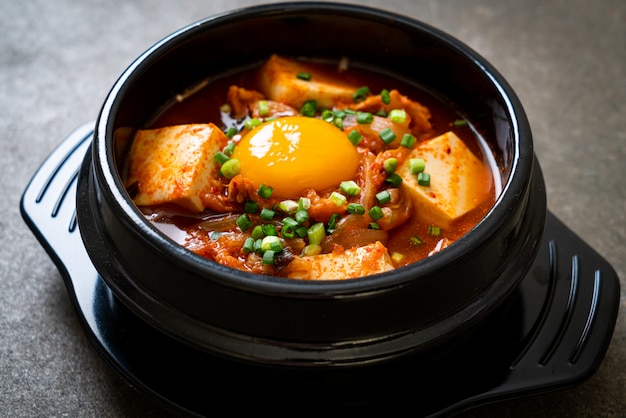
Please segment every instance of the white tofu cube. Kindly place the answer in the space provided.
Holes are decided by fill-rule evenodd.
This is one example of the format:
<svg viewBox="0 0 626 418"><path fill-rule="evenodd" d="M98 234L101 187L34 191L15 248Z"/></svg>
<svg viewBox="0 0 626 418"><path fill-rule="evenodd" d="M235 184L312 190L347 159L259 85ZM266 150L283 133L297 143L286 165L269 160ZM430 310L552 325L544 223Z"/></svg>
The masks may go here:
<svg viewBox="0 0 626 418"><path fill-rule="evenodd" d="M338 77L331 78L303 63L286 59L273 54L264 65L261 72L261 87L265 95L271 100L284 103L299 109L307 100L316 100L319 107L330 108L339 103L351 103L356 87L349 84L338 81ZM308 81L297 78L298 73L311 73L312 78Z"/></svg>
<svg viewBox="0 0 626 418"><path fill-rule="evenodd" d="M465 143L452 132L448 132L440 136L424 142L414 149L404 163L397 169L397 173L403 178L402 187L411 194L414 203L415 213L419 218L433 223L440 226L449 226L451 222L475 208L488 197L493 183L488 167L472 153ZM416 174L411 173L409 160L414 158L422 158L425 162L425 168L424 173L430 174L430 186L419 185Z"/></svg>
<svg viewBox="0 0 626 418"><path fill-rule="evenodd" d="M290 278L308 280L341 280L371 275L388 271L394 268L388 251L382 243L378 242L361 247L356 247L346 250L339 250L331 253L312 256L295 257L281 273Z"/></svg>
<svg viewBox="0 0 626 418"><path fill-rule="evenodd" d="M156 205L170 203L178 205L195 212L201 212L205 208L201 198L202 194L208 191L218 175L219 167L212 157L226 146L228 139L218 127L212 124L191 124L174 126L150 130L138 130L130 151L127 186L136 185L138 193L132 198L137 205Z"/></svg>

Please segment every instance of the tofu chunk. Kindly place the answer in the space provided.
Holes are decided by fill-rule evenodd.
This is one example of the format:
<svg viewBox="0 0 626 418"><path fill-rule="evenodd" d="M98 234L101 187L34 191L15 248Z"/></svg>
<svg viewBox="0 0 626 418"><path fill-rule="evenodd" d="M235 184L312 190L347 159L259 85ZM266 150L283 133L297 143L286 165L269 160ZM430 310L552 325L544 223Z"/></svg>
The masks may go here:
<svg viewBox="0 0 626 418"><path fill-rule="evenodd" d="M348 84L337 81L338 77L330 78L303 63L286 59L273 54L264 65L261 72L261 88L268 99L287 104L294 107L299 108L308 100L317 100L318 107L331 108L338 103L351 103L356 87ZM309 81L298 79L297 75L302 72L309 73L313 76Z"/></svg>
<svg viewBox="0 0 626 418"><path fill-rule="evenodd" d="M200 212L205 209L201 196L212 188L218 176L219 167L212 157L227 145L228 139L218 127L212 124L191 124L174 126L150 130L138 130L130 151L127 187L136 185L138 193L132 198L137 205L155 205L169 203L181 206L194 212Z"/></svg>
<svg viewBox="0 0 626 418"><path fill-rule="evenodd" d="M386 247L380 241L366 246L356 247L346 250L339 250L331 253L312 256L295 257L281 273L289 278L309 280L340 280L365 276L392 270L394 267Z"/></svg>
<svg viewBox="0 0 626 418"><path fill-rule="evenodd" d="M455 220L476 207L488 197L492 186L492 178L486 165L472 153L465 143L452 132L448 132L440 136L424 142L414 149L402 165L398 168L397 172L403 179L402 185L410 194L414 202L415 214L420 218L441 226L448 226ZM430 186L419 185L416 174L411 173L409 161L414 158L422 158L425 162L425 168L424 173L430 174Z"/></svg>

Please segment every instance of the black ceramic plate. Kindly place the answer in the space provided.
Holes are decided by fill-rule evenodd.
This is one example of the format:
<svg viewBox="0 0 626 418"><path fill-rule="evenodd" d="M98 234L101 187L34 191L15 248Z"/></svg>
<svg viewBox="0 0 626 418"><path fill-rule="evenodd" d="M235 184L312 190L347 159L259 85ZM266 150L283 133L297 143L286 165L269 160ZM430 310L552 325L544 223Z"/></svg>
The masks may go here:
<svg viewBox="0 0 626 418"><path fill-rule="evenodd" d="M428 362L406 358L401 361L362 369L365 379L347 379L340 369L300 378L298 372L236 363L200 352L165 335L139 319L118 302L92 265L80 237L75 213L76 183L79 167L91 143L94 123L88 123L75 130L55 149L34 176L23 195L21 203L22 216L60 270L78 314L96 348L122 376L165 408L180 413L205 416L223 405L235 410L246 409L278 411L283 408L299 407L290 411L342 409L356 410L361 408L409 411L415 416L436 416L450 414L484 403L570 387L579 384L594 373L604 357L612 335L618 310L620 292L618 276L605 260L549 212L540 252L525 279L504 306L467 340ZM325 382L346 378L345 391L324 391Z"/></svg>

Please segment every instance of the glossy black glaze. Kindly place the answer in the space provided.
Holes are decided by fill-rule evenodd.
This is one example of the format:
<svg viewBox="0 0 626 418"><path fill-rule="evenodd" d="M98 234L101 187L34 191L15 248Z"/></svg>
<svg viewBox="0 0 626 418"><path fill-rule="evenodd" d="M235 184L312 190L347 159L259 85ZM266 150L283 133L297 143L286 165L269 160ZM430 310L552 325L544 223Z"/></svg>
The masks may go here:
<svg viewBox="0 0 626 418"><path fill-rule="evenodd" d="M496 70L464 44L425 24L391 13L355 6L324 3L293 3L278 5L259 6L206 19L169 36L139 57L117 81L105 102L98 119L91 153L85 158L78 180L77 213L85 247L95 266L115 295L136 315L167 334L201 350L256 363L309 366L359 365L424 351L459 338L481 322L511 294L527 272L536 255L546 217L545 191L541 172L534 157L531 132L522 107L511 88ZM440 253L420 263L377 276L341 282L304 282L252 275L218 265L193 254L164 237L145 220L124 191L116 168L114 134L118 128L140 128L171 96L202 79L234 67L256 63L273 53L331 57L349 56L352 62L378 65L398 76L416 81L460 106L490 141L502 173L504 191L489 214L470 233ZM260 32L265 40L261 43L249 42Z"/></svg>

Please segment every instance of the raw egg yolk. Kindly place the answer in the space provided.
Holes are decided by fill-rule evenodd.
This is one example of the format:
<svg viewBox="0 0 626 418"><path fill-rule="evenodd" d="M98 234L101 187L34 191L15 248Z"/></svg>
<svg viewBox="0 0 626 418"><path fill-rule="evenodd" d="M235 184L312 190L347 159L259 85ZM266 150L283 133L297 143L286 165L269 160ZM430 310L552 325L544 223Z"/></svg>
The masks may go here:
<svg viewBox="0 0 626 418"><path fill-rule="evenodd" d="M294 198L300 196L304 190L310 188L321 191L337 187L341 181L354 178L359 162L357 150L345 133L330 123L316 118L299 116L277 118L254 128L241 139L234 151L233 158L238 158L241 166L240 174L251 181L257 187L263 184L274 188L274 195L286 198Z"/></svg>

